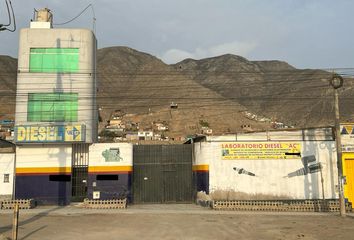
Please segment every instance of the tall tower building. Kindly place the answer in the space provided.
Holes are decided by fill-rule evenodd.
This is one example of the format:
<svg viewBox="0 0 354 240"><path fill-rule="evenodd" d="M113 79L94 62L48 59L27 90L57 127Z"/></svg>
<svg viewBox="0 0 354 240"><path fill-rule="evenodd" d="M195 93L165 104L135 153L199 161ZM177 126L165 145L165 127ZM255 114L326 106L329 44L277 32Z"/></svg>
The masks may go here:
<svg viewBox="0 0 354 240"><path fill-rule="evenodd" d="M58 29L52 28L52 14L49 9L43 9L35 12L35 19L30 23L30 28L22 29L20 33L19 46L15 125L15 140L17 147L16 182L16 197L26 198L42 196L43 202L51 200L65 201L74 196L77 189L84 189L86 186L76 186L76 181L86 182L85 173L88 163L88 145L95 142L97 138L97 119L98 113L96 103L96 38L92 31L85 29ZM34 183L43 188L43 193L38 188L34 191L25 190ZM80 175L82 171L85 175Z"/></svg>

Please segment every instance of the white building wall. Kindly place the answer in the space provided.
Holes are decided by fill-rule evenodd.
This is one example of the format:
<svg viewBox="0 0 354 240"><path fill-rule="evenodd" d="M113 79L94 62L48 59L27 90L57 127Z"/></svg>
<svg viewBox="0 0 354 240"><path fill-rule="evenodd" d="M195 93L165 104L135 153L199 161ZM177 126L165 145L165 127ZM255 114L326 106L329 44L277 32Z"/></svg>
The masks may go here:
<svg viewBox="0 0 354 240"><path fill-rule="evenodd" d="M212 192L216 190L236 191L251 194L265 194L265 195L285 197L296 199L317 199L322 198L322 192L320 172L309 174L305 176L298 176L287 178L288 174L304 167L300 159L254 160L222 160L222 142L202 142L195 144L195 165L200 165L209 164L209 191ZM323 167L324 189L325 198L333 199L337 197L336 189L337 181L336 154L334 141L302 141L301 156L315 155L318 163L320 161ZM244 174L239 174L233 169L234 167L254 173L255 177Z"/></svg>
<svg viewBox="0 0 354 240"><path fill-rule="evenodd" d="M96 45L96 39L92 31L85 29L33 29L27 28L20 31L19 45L16 108L16 125L33 125L46 126L54 123L40 122L27 122L28 93L52 93L55 89L57 92L72 93L79 93L78 108L78 119L77 123L85 125L86 131L85 143L97 142L97 133L98 111L96 103L96 81L95 77ZM71 74L67 73L33 73L29 72L30 48L79 48L79 72ZM66 121L66 125L73 124Z"/></svg>
<svg viewBox="0 0 354 240"><path fill-rule="evenodd" d="M107 166L105 167L114 166L132 166L133 164L133 148L132 144L128 143L96 143L98 144L94 144L90 145L89 152L89 165L90 167L101 166ZM107 161L105 157L105 153L109 152L110 149L119 149L119 156L116 161Z"/></svg>
<svg viewBox="0 0 354 240"><path fill-rule="evenodd" d="M72 145L41 145L35 144L37 145L29 145L17 146L16 153L17 154L16 159L16 168L32 168L35 173L39 172L35 168L51 168L49 167L61 168L65 167L67 168L71 168L72 150Z"/></svg>
<svg viewBox="0 0 354 240"><path fill-rule="evenodd" d="M0 196L11 196L13 192L13 179L15 155L14 153L0 153ZM9 174L9 182L7 183L4 182L4 176L5 174Z"/></svg>

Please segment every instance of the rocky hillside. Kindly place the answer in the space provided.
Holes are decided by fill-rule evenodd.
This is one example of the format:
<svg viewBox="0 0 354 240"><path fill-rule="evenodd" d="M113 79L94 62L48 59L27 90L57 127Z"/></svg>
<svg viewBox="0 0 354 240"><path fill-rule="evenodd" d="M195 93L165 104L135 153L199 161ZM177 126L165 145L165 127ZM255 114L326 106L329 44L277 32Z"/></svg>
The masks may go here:
<svg viewBox="0 0 354 240"><path fill-rule="evenodd" d="M146 129L150 127L153 121L163 121L167 122L170 128L169 136L178 136L200 132L199 120L206 121L215 133L234 132L241 128L240 126L250 121L242 113L246 109L235 101L230 100L222 96L218 93L201 85L178 71L172 66L167 65L160 60L148 54L124 47L113 47L99 50L98 55L98 67L99 87L98 100L101 110L103 120L107 120L113 110L121 110L129 114L133 114L133 120L143 123L140 125ZM255 123L254 126L255 129L267 128L271 124ZM178 103L178 109L170 110L170 103Z"/></svg>
<svg viewBox="0 0 354 240"><path fill-rule="evenodd" d="M167 65L154 56L125 47L112 47L99 50L97 59L98 67L98 100L102 121L100 125L102 128L114 110L121 110L131 116L132 120L141 122L142 128L149 128L154 121L165 121L170 125L170 136L178 136L200 132L200 122L208 123L215 134L242 131L241 125L248 125L247 130L258 130L270 128L269 120L275 120L297 127L308 127L332 124L333 114L333 93L328 82L331 74L327 72L318 70L298 70L284 62L276 61L251 61L235 55L226 55L200 60L187 59L174 65ZM16 82L16 59L0 55L0 118L13 118ZM343 117L342 121L351 120L353 116L353 81L346 81L345 86L341 91L341 113ZM171 102L178 104L178 109L170 109Z"/></svg>
<svg viewBox="0 0 354 240"><path fill-rule="evenodd" d="M0 56L0 119L13 119L14 115L15 107L15 102L16 82L17 61L18 60L7 56Z"/></svg>
<svg viewBox="0 0 354 240"><path fill-rule="evenodd" d="M333 114L333 91L329 84L331 73L319 70L302 70L296 69L285 62L275 61L248 61L247 59L233 55L224 55L222 56L199 60L187 59L174 65L175 69L191 78L198 83L220 94L224 97L240 104L252 112L266 116L271 119L287 123L289 125L300 127L324 126L332 124ZM347 79L344 87L341 91L341 114L344 121L349 120L353 117L353 110L354 104L349 97L353 94L353 80Z"/></svg>

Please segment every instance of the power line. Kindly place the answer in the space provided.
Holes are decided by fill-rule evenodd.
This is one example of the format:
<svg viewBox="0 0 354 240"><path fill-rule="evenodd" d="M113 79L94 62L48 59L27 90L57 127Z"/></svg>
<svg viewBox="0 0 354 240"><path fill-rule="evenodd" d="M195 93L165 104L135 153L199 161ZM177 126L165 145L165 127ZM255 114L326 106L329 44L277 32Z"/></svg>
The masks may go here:
<svg viewBox="0 0 354 240"><path fill-rule="evenodd" d="M0 31L4 31L6 30L11 32L15 32L16 30L16 21L14 12L13 7L11 1L12 0L5 0L6 6L7 7L8 19L9 23L7 24L0 24ZM12 19L13 21L13 28L7 28L12 25Z"/></svg>
<svg viewBox="0 0 354 240"><path fill-rule="evenodd" d="M60 26L65 25L74 21L78 18L89 8L91 8L93 16L93 29L94 33L96 33L96 29L95 25L96 19L94 8L92 4L90 4L84 8L80 13L73 18L65 22L61 23L53 23L53 25Z"/></svg>

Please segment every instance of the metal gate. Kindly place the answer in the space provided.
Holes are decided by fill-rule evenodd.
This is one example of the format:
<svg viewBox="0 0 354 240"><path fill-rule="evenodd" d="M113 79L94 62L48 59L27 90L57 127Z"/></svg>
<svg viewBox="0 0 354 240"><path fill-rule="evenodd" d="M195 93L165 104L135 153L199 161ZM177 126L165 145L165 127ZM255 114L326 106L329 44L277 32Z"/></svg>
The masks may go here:
<svg viewBox="0 0 354 240"><path fill-rule="evenodd" d="M89 145L87 144L73 144L72 149L72 201L83 201L83 199L87 197L87 184L88 174L89 152Z"/></svg>
<svg viewBox="0 0 354 240"><path fill-rule="evenodd" d="M133 149L133 199L134 203L184 203L193 201L192 176L192 145L135 145Z"/></svg>

